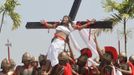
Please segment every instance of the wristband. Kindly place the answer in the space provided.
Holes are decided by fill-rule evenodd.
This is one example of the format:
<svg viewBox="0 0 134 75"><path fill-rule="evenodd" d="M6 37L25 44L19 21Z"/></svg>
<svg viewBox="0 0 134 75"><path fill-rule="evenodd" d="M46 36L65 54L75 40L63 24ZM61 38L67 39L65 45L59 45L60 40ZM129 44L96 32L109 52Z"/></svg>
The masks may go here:
<svg viewBox="0 0 134 75"><path fill-rule="evenodd" d="M47 24L48 24L46 20L43 25L44 27L48 27Z"/></svg>
<svg viewBox="0 0 134 75"><path fill-rule="evenodd" d="M88 27L90 27L91 23L90 19L89 21L88 19L86 25Z"/></svg>

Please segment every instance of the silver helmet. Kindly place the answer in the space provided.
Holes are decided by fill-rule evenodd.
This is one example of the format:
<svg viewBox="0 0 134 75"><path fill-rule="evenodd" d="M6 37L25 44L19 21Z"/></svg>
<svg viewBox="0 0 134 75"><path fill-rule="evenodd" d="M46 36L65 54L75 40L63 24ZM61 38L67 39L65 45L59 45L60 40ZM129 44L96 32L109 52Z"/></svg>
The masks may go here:
<svg viewBox="0 0 134 75"><path fill-rule="evenodd" d="M11 66L11 65L8 59L6 58L4 58L1 63L1 69L8 68L12 67Z"/></svg>
<svg viewBox="0 0 134 75"><path fill-rule="evenodd" d="M129 61L133 63L134 63L134 55L132 55L129 57Z"/></svg>
<svg viewBox="0 0 134 75"><path fill-rule="evenodd" d="M58 57L59 60L68 60L69 58L68 54L65 52L61 52Z"/></svg>
<svg viewBox="0 0 134 75"><path fill-rule="evenodd" d="M24 61L31 61L31 57L32 58L30 53L26 52L25 52L22 57L22 63L24 63Z"/></svg>

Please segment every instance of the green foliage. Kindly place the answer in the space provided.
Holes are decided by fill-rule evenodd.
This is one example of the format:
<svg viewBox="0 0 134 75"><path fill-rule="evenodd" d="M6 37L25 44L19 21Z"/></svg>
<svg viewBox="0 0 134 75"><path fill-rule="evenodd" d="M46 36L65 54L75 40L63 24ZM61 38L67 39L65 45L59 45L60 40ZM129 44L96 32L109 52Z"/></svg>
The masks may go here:
<svg viewBox="0 0 134 75"><path fill-rule="evenodd" d="M115 0L105 0L105 2L103 3L104 5L103 7L104 7L107 12L114 12L114 11L117 12L117 14L114 14L112 15L112 18L116 18L116 19L118 18L118 19L120 19L119 21L120 22L121 18L123 19L123 18L129 19L129 18L131 19L134 18L134 0L124 0L120 3L115 1ZM119 16L119 17L118 17Z"/></svg>
<svg viewBox="0 0 134 75"><path fill-rule="evenodd" d="M1 29L2 27L3 22L2 21L5 21L3 20L5 16L5 12L12 20L13 24L12 30L13 28L13 30L18 28L19 27L21 22L21 18L19 14L16 12L15 13L15 8L19 5L20 5L17 0L6 0L4 4L0 6L0 14L4 14L4 16L2 16L2 18L1 25Z"/></svg>
<svg viewBox="0 0 134 75"><path fill-rule="evenodd" d="M20 5L17 0L6 0L5 5L4 3L5 9L6 11L11 12L9 11L14 11L16 6Z"/></svg>
<svg viewBox="0 0 134 75"><path fill-rule="evenodd" d="M123 22L124 26L124 28L122 29L124 29L123 33L124 37L124 48L126 49L124 49L127 55L127 35L129 35L130 31L127 32L126 29L126 23L128 19L133 19L134 17L134 0L122 0L122 2L119 2L121 3L114 1L116 0L105 0L104 5L105 10L109 12L117 12L113 14L112 13L111 17L110 17L106 20L111 20L113 22L113 26L117 25L117 23L122 22Z"/></svg>
<svg viewBox="0 0 134 75"><path fill-rule="evenodd" d="M12 28L13 30L19 27L21 22L20 17L20 15L18 13L14 12L10 12L9 15L11 18L13 22L13 27Z"/></svg>
<svg viewBox="0 0 134 75"><path fill-rule="evenodd" d="M113 14L109 17L104 20L112 21L113 23L113 27L117 25L119 23L125 22L124 21L124 19L128 20L129 19L133 19L134 17L134 0L122 0L122 2L116 2L116 0L103 0L103 8L104 8L106 12L113 12ZM98 30L98 32L99 34L104 31L107 32L112 30L109 29L100 29L102 30Z"/></svg>

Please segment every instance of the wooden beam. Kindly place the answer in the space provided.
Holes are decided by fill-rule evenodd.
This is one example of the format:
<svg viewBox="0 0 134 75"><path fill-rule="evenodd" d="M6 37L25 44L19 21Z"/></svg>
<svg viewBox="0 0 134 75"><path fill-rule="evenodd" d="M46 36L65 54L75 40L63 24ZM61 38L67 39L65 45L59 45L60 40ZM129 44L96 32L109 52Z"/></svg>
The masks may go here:
<svg viewBox="0 0 134 75"><path fill-rule="evenodd" d="M111 30L112 26L112 22L110 21L96 21L95 24L91 24L89 28L95 28L93 29L98 28L105 28L103 29L107 28L110 28ZM48 29L44 26L39 22L27 22L26 27L28 29ZM81 25L86 23L86 21L77 21L76 24L79 24L77 23L81 24ZM53 24L56 22L49 22L47 23Z"/></svg>

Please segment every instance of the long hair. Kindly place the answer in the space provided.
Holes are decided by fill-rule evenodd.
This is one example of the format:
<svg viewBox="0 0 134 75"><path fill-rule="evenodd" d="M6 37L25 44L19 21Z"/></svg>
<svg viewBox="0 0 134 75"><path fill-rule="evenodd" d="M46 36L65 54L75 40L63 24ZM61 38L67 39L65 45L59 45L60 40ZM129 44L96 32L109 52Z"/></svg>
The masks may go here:
<svg viewBox="0 0 134 75"><path fill-rule="evenodd" d="M73 23L70 17L66 15L64 16L63 17L61 23L61 25L65 24L63 22L64 17L67 17L69 21L68 20L68 25L70 22L71 26Z"/></svg>

